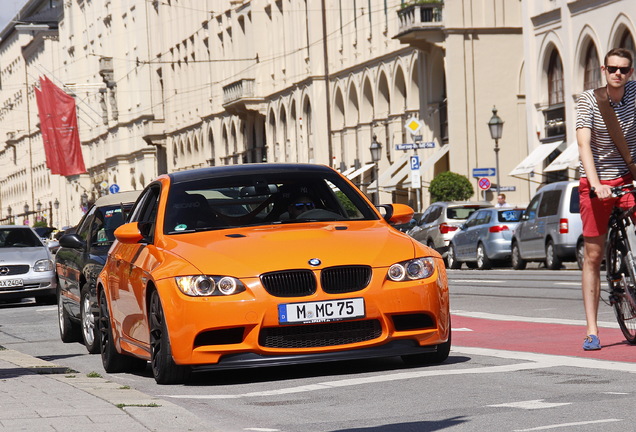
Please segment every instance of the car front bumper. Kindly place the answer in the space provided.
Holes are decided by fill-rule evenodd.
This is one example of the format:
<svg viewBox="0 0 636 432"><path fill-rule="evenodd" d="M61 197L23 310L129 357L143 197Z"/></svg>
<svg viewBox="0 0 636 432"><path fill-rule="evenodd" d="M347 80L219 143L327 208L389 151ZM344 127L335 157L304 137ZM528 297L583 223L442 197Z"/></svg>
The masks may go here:
<svg viewBox="0 0 636 432"><path fill-rule="evenodd" d="M270 296L257 279L243 280L248 288L246 292L228 297L187 297L179 291L172 280L162 280L158 285L168 328L173 357L177 364L191 365L198 369L236 368L263 365L274 365L416 354L436 351L438 345L448 341L450 333L450 320L448 294L445 272L438 269L431 278L416 281L394 282L385 279L386 271L375 272L370 284L361 291L335 295L317 291L313 296L284 298ZM365 298L365 316L360 319L285 325L279 324L278 309L280 304L356 298ZM437 266L443 265L438 258ZM171 310L165 310L169 303Z"/></svg>

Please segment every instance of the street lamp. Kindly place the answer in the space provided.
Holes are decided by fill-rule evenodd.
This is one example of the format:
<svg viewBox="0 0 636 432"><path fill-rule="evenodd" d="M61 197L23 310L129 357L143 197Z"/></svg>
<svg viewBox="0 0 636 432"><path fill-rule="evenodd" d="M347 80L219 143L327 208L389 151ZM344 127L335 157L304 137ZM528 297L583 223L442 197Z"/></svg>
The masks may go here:
<svg viewBox="0 0 636 432"><path fill-rule="evenodd" d="M25 216L28 216L29 210L29 205L27 204L25 204L24 207L23 206Z"/></svg>
<svg viewBox="0 0 636 432"><path fill-rule="evenodd" d="M496 185L497 197L500 193L500 188L499 165L499 150L498 141L501 137L504 123L501 118L497 114L497 110L494 105L492 111L493 114L488 123L489 128L490 130L491 138L495 141L495 145L494 149L496 158Z"/></svg>
<svg viewBox="0 0 636 432"><path fill-rule="evenodd" d="M379 204L379 193L380 189L379 180L379 170L378 163L381 158L382 145L377 141L377 137L374 133L372 142L369 149L371 153L371 158L374 163L374 174L376 181L376 186L377 190L374 196L374 204L377 205Z"/></svg>
<svg viewBox="0 0 636 432"><path fill-rule="evenodd" d="M11 224L12 209L11 206L8 206L7 210L8 216L8 224Z"/></svg>
<svg viewBox="0 0 636 432"><path fill-rule="evenodd" d="M53 204L55 210L57 211L59 208L60 203L59 202L57 198L56 198ZM54 223L54 218L52 213L51 220L52 225L56 225Z"/></svg>
<svg viewBox="0 0 636 432"><path fill-rule="evenodd" d="M40 212L42 209L42 204L38 198L38 200L36 204L36 208L37 212Z"/></svg>

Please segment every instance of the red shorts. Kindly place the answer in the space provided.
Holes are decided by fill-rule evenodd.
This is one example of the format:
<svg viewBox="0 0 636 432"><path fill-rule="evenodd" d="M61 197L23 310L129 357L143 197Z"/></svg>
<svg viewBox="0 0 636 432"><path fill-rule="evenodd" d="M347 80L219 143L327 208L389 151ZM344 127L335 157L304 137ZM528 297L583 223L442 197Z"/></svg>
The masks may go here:
<svg viewBox="0 0 636 432"><path fill-rule="evenodd" d="M633 194L630 193L618 198L610 198L602 200L595 198L590 198L589 194L590 188L589 183L586 177L581 177L579 189L580 205L580 211L583 227L583 236L588 237L594 237L606 234L608 229L609 218L614 207L615 206L626 208L636 205L636 201ZM610 180L601 180L602 185L618 186L632 183L632 174L628 174L622 177Z"/></svg>

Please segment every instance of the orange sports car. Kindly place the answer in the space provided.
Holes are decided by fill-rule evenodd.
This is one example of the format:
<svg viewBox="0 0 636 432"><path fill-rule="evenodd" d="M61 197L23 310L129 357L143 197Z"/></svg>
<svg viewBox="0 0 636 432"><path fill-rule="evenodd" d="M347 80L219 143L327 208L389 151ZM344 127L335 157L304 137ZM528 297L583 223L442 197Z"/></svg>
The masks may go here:
<svg viewBox="0 0 636 432"><path fill-rule="evenodd" d="M185 382L193 371L382 357L401 356L407 363L438 363L449 356L451 338L448 287L444 264L439 254L390 226L410 221L414 210L400 203L375 207L350 181L329 167L309 164L250 164L207 168L162 175L146 187L132 209L128 221L115 231L116 238L98 282L100 344L103 365L107 373L144 368L149 360L157 383L163 384Z"/></svg>

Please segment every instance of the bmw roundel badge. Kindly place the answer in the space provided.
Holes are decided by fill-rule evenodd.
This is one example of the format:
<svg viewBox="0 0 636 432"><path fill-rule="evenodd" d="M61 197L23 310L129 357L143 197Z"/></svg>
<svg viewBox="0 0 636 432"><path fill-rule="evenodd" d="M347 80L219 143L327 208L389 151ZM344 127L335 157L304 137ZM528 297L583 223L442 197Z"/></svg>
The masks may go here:
<svg viewBox="0 0 636 432"><path fill-rule="evenodd" d="M320 259L316 258L313 258L308 261L309 265L314 266L319 266L321 263Z"/></svg>

